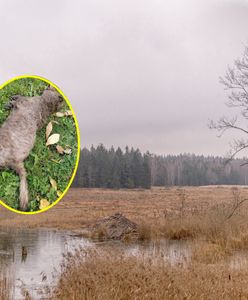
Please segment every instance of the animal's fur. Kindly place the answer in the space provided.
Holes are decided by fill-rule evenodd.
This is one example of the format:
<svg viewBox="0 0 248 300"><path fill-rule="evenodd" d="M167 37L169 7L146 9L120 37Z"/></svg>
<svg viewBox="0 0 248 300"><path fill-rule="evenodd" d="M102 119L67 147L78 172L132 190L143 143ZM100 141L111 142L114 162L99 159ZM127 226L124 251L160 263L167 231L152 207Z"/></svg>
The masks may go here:
<svg viewBox="0 0 248 300"><path fill-rule="evenodd" d="M63 99L57 91L52 87L47 88L41 96L32 97L14 96L11 99L10 106L13 108L9 116L0 128L0 167L4 167L11 168L16 171L20 178L20 208L23 212L27 209L28 201L28 187L26 177L26 171L24 165L24 161L28 156L34 145L36 137L37 130L43 127L47 121L48 116L58 110L61 105Z"/></svg>

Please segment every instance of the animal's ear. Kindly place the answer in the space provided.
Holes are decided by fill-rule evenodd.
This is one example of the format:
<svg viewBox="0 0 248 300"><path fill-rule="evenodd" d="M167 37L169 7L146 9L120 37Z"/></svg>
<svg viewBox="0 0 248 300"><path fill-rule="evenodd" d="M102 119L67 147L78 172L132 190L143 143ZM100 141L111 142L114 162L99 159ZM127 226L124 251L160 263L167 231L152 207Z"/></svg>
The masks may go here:
<svg viewBox="0 0 248 300"><path fill-rule="evenodd" d="M11 108L16 108L19 100L21 100L23 97L19 95L13 95L11 96L10 97L10 102L5 105L4 108L8 110L13 109Z"/></svg>
<svg viewBox="0 0 248 300"><path fill-rule="evenodd" d="M10 98L12 101L16 101L19 100L21 100L19 99L23 97L19 95L14 95L10 96Z"/></svg>

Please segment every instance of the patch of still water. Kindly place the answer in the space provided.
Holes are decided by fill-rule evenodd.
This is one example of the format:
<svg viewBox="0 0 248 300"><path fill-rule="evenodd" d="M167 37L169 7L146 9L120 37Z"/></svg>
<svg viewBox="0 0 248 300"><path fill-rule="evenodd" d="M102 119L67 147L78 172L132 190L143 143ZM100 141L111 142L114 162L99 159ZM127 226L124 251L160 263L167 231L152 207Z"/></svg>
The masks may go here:
<svg viewBox="0 0 248 300"><path fill-rule="evenodd" d="M56 278L54 278L58 272L63 259L63 253L71 251L79 246L86 248L93 245L85 239L81 239L73 237L68 233L64 232L49 230L7 230L0 233L0 265L2 269L7 267L8 273L13 277L10 279L14 284L14 299L17 300L23 299L22 290L24 287L34 299L42 299L42 295L40 295L40 289L49 283L51 288L51 283L56 284Z"/></svg>
<svg viewBox="0 0 248 300"><path fill-rule="evenodd" d="M14 285L13 300L19 300L23 299L22 292L23 288L28 291L34 300L39 299L45 299L45 296L40 293L47 285L51 288L56 285L57 279L60 273L60 266L63 261L64 253L71 252L80 247L86 250L91 248L102 249L110 247L114 249L122 251L125 255L138 257L141 259L151 259L155 264L157 258L161 263L161 256L164 262L173 266L186 266L191 260L192 252L194 245L192 241L182 241L164 240L157 242L127 244L120 242L107 242L97 243L84 238L75 236L68 232L49 230L37 230L24 229L20 230L8 230L0 232L0 269L7 269L9 275ZM240 269L248 266L248 257L247 253L236 253L232 256L228 258L228 263L231 269Z"/></svg>

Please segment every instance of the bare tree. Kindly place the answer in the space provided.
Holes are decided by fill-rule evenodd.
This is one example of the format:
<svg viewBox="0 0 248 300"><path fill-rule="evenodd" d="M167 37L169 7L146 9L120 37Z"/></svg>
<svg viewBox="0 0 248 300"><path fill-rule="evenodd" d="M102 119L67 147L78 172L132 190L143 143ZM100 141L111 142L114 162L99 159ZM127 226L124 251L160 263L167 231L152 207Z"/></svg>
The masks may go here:
<svg viewBox="0 0 248 300"><path fill-rule="evenodd" d="M230 107L235 107L240 109L240 117L248 121L248 47L246 47L242 57L234 61L234 67L229 67L224 77L220 77L220 82L224 85L226 90L230 91L227 104ZM243 150L248 147L248 130L241 125L239 125L239 121L238 117L229 118L225 117L221 117L217 122L210 121L209 128L218 130L220 133L220 137L226 130L232 129L240 132L247 136L233 141L231 148L229 160L235 157L237 153L241 152Z"/></svg>

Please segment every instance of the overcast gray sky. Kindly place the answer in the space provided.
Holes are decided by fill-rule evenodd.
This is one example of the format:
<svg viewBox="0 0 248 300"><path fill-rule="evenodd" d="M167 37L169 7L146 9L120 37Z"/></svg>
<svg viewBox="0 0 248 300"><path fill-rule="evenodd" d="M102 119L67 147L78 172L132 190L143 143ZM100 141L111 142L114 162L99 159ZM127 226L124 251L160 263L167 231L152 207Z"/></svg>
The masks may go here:
<svg viewBox="0 0 248 300"><path fill-rule="evenodd" d="M217 119L225 114L230 114L230 108L225 107L226 95L219 81L219 76L224 74L228 65L232 65L234 59L243 53L244 45L248 43L248 0L120 0L49 0L36 1L30 0L0 0L1 7L0 16L1 47L0 54L1 83L17 75L26 74L35 74L45 77L59 86L71 101L80 125L82 146L103 143L107 146L122 146L128 145L160 154L192 152L199 154L225 155L233 135L229 134L220 139L216 137L216 133L207 128L208 119Z"/></svg>

